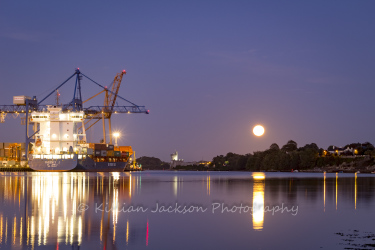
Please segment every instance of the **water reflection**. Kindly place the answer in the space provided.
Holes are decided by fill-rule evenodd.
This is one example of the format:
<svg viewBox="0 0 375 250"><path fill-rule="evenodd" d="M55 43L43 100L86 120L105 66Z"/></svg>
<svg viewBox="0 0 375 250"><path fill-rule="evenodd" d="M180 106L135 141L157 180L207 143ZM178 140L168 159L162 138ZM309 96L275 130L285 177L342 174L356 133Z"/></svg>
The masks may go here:
<svg viewBox="0 0 375 250"><path fill-rule="evenodd" d="M324 172L324 195L323 193L324 197L324 211L325 213L326 199L326 172Z"/></svg>
<svg viewBox="0 0 375 250"><path fill-rule="evenodd" d="M375 178L355 174L320 174L301 177L297 174L241 173L240 174L207 172L194 173L156 172L136 173L16 173L0 175L0 202L4 205L0 211L0 247L17 249L28 248L33 249L39 247L66 249L88 248L95 249L121 249L126 246L130 248L148 247L161 248L172 248L182 241L189 250L186 234L198 240L215 239L222 232L217 223L239 235L250 231L268 232L278 226L282 217L264 211L266 207L284 203L289 206L299 205L301 211L312 218L316 217L317 211L322 215L345 214L351 211L373 211L375 190ZM177 214L124 213L123 208L130 205L141 205L153 209L156 202L173 205L176 201L184 205L202 205L210 208L211 203L219 201L229 205L244 202L253 207L253 213L240 214L236 213L213 216L206 214L181 215ZM214 247L221 248L220 240L216 243L209 242ZM285 216L284 224L290 223L291 216ZM298 220L304 220L304 215L298 215ZM160 243L168 235L169 241ZM313 224L313 219L304 221ZM248 194L252 187L253 193Z"/></svg>
<svg viewBox="0 0 375 250"><path fill-rule="evenodd" d="M264 200L265 178L265 174L263 173L253 173L254 184L253 185L253 212L252 216L253 220L253 229L258 230L262 230L263 228L264 214Z"/></svg>
<svg viewBox="0 0 375 250"><path fill-rule="evenodd" d="M209 195L210 197L211 191L211 179L209 174L207 177L206 183L207 181L207 195Z"/></svg>
<svg viewBox="0 0 375 250"><path fill-rule="evenodd" d="M31 202L25 205L31 205L31 209L24 208L30 218L31 223L26 226L31 233L27 235L27 243L32 246L37 245L45 245L49 244L50 235L57 235L57 244L64 242L66 245L81 244L82 240L82 231L84 226L82 222L83 213L77 214L76 208L80 204L84 204L88 202L88 191L89 183L84 173L34 173L31 182L31 187L27 186L27 190L32 192L29 196L24 198L31 198ZM55 213L62 207L62 213Z"/></svg>
<svg viewBox="0 0 375 250"><path fill-rule="evenodd" d="M338 187L337 183L339 176L338 172L337 174L336 172L336 211L337 209L337 191Z"/></svg>
<svg viewBox="0 0 375 250"><path fill-rule="evenodd" d="M177 197L181 191L181 190L183 186L183 178L176 175L176 176L173 177L173 193L175 198L177 198Z"/></svg>
<svg viewBox="0 0 375 250"><path fill-rule="evenodd" d="M126 178L120 184L120 173L99 173L91 177L86 173L15 173L2 176L0 180L0 198L5 205L0 214L0 244L11 245L16 248L27 245L33 248L44 245L55 245L78 246L82 244L83 237L95 233L94 225L100 225L97 231L102 245L106 245L110 235L114 245L118 229L120 198L125 201L130 199L131 185L126 175L121 176ZM109 212L95 211L93 204L103 204ZM136 179L136 190L141 188L141 179L139 175ZM129 234L127 234L127 243L129 240ZM85 209L90 206L94 209ZM129 232L129 221L127 227ZM110 230L110 223L113 229Z"/></svg>
<svg viewBox="0 0 375 250"><path fill-rule="evenodd" d="M355 173L355 182L354 186L355 186L354 196L355 198L354 197L355 201L355 211L357 207L357 173Z"/></svg>

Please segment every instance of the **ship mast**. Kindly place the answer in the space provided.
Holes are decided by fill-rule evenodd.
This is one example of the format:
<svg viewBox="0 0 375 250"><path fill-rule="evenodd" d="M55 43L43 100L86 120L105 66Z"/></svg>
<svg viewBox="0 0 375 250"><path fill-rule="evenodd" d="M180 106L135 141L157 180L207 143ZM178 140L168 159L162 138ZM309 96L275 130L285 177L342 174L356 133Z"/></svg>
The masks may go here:
<svg viewBox="0 0 375 250"><path fill-rule="evenodd" d="M57 88L56 93L56 97L55 98L56 102L56 106L59 106L59 102L60 98L59 90Z"/></svg>

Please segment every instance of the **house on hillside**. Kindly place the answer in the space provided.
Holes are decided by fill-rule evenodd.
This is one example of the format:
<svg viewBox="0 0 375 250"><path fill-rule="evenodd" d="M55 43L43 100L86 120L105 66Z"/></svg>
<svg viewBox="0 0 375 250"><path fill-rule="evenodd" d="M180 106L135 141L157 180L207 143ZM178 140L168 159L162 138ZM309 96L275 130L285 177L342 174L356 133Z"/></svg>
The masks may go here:
<svg viewBox="0 0 375 250"><path fill-rule="evenodd" d="M354 155L354 148L350 147L347 147L349 146L343 148L334 146L329 146L327 150L328 152L332 154L343 155Z"/></svg>

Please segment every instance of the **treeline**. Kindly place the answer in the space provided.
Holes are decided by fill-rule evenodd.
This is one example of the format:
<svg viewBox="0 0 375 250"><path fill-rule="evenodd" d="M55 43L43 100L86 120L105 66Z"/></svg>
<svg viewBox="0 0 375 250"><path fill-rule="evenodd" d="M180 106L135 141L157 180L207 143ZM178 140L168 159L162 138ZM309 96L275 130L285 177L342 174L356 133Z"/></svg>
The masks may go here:
<svg viewBox="0 0 375 250"><path fill-rule="evenodd" d="M136 161L141 165L144 170L158 170L169 169L169 164L162 161L158 158L154 157L152 157L143 156L136 159Z"/></svg>
<svg viewBox="0 0 375 250"><path fill-rule="evenodd" d="M275 142L266 151L258 151L251 154L240 155L230 152L225 155L215 156L209 164L202 164L183 166L176 166L175 170L198 170L241 171L283 171L302 170L327 167L332 166L338 166L344 164L365 165L369 166L374 164L375 148L370 142L360 143L351 143L342 148L337 147L330 145L327 150L318 147L315 143L307 144L300 148L295 141L290 140L280 148ZM144 157L137 158L137 162L141 164L143 169L158 170L165 170L170 168L170 164L162 161L159 158L142 156Z"/></svg>
<svg viewBox="0 0 375 250"><path fill-rule="evenodd" d="M216 170L246 170L255 171L266 170L284 171L309 169L325 167L326 166L337 166L343 163L349 163L355 161L361 160L360 157L356 157L350 158L341 156L336 153L329 153L328 151L318 147L314 142L298 148L296 141L291 140L280 148L275 142L270 147L270 148L264 151L258 151L251 154L242 155L231 153L214 157L209 165L209 169ZM372 163L372 158L375 154L374 146L366 142L366 148L363 148L359 143L357 144L348 144L351 145L356 146L356 152L365 153L370 158Z"/></svg>

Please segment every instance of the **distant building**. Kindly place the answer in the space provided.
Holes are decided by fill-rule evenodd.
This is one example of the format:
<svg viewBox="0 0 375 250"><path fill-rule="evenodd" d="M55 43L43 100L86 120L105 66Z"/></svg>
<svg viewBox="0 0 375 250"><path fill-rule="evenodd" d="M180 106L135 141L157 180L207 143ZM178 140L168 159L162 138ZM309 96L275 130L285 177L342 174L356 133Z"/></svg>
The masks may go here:
<svg viewBox="0 0 375 250"><path fill-rule="evenodd" d="M354 148L350 147L340 148L341 147L331 146L329 147L328 147L327 151L332 154L342 155L346 155L350 154L353 155L354 153Z"/></svg>
<svg viewBox="0 0 375 250"><path fill-rule="evenodd" d="M176 150L175 153L171 154L171 158L170 169L172 169L176 167L178 165L182 165L183 163L183 159L178 159L178 153Z"/></svg>
<svg viewBox="0 0 375 250"><path fill-rule="evenodd" d="M171 154L171 158L170 169L172 169L176 167L176 166L180 166L197 165L202 164L206 165L211 162L202 162L204 161L198 162L195 161L191 162L184 162L184 160L182 159L178 159L178 153L176 150L175 153Z"/></svg>
<svg viewBox="0 0 375 250"><path fill-rule="evenodd" d="M178 152L176 151L175 153L171 154L171 160L174 161L178 161Z"/></svg>

